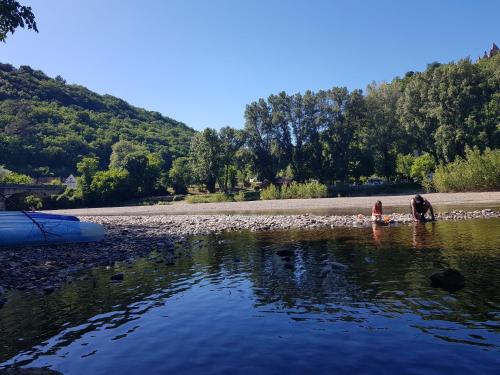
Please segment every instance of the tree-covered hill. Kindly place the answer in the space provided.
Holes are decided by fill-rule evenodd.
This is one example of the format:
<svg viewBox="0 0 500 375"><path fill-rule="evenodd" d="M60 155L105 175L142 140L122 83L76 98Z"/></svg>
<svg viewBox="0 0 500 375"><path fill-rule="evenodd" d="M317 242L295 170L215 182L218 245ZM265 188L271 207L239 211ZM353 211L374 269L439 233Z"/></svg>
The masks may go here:
<svg viewBox="0 0 500 375"><path fill-rule="evenodd" d="M164 116L157 112L148 111L130 105L121 99L108 95L100 95L82 86L69 84L61 77L51 78L39 70L35 70L27 66L22 66L17 69L9 64L0 64L0 164L11 170L35 176L45 175L64 176L76 172L76 164L84 155L96 155L99 159L103 170L109 163L113 144L122 139L145 145L152 152L159 154L166 171L174 158L187 155L191 138L195 131L184 124Z"/></svg>

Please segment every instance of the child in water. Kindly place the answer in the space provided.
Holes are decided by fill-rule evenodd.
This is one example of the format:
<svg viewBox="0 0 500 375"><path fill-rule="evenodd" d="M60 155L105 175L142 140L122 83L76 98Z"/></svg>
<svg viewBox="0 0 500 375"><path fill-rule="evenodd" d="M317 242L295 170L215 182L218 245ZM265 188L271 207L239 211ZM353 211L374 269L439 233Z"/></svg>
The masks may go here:
<svg viewBox="0 0 500 375"><path fill-rule="evenodd" d="M375 204L372 209L372 221L377 222L384 222L383 215L382 203L379 199Z"/></svg>

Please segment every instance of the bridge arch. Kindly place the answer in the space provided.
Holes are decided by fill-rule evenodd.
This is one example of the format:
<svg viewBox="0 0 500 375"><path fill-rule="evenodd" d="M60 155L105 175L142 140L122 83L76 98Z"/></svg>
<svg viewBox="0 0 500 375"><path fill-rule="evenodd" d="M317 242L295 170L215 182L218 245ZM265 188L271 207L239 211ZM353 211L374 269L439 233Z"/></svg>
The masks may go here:
<svg viewBox="0 0 500 375"><path fill-rule="evenodd" d="M4 211L6 208L6 200L13 195L18 194L31 195L35 195L41 197L46 197L55 194L59 194L65 190L65 185L30 185L8 184L0 184L0 211Z"/></svg>

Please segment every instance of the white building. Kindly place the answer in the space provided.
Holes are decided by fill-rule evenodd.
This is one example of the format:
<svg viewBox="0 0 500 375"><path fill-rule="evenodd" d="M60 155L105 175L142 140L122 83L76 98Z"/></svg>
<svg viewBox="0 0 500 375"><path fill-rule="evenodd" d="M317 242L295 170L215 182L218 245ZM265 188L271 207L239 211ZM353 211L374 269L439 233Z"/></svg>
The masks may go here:
<svg viewBox="0 0 500 375"><path fill-rule="evenodd" d="M71 173L64 181L63 185L64 185L71 189L76 189L77 187L77 179Z"/></svg>

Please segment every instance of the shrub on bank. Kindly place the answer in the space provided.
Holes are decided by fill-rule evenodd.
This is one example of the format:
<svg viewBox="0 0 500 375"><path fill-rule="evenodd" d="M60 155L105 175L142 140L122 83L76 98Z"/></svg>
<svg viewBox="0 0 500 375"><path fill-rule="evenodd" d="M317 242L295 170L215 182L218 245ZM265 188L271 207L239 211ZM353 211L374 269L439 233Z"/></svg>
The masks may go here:
<svg viewBox="0 0 500 375"><path fill-rule="evenodd" d="M294 182L290 184L282 186L283 187L279 188L274 185L270 185L261 192L261 199L265 200L276 199L303 199L318 198L327 197L328 193L327 186L319 183L319 182L314 181L312 182L304 183L300 183Z"/></svg>
<svg viewBox="0 0 500 375"><path fill-rule="evenodd" d="M496 150L486 149L483 154L477 149L471 149L467 150L465 159L457 158L453 163L438 166L433 176L433 184L436 190L440 192L454 192L477 191L492 191L500 189L500 150Z"/></svg>
<svg viewBox="0 0 500 375"><path fill-rule="evenodd" d="M274 185L272 184L262 190L260 196L261 200L268 200L281 199L280 190Z"/></svg>
<svg viewBox="0 0 500 375"><path fill-rule="evenodd" d="M260 192L256 191L249 191L247 192L243 191L239 191L238 193L233 196L233 199L238 202L243 201L248 201L259 200L260 198Z"/></svg>
<svg viewBox="0 0 500 375"><path fill-rule="evenodd" d="M33 184L33 180L31 177L26 175L13 172L8 172L10 173L2 173L0 176L0 183L3 184Z"/></svg>
<svg viewBox="0 0 500 375"><path fill-rule="evenodd" d="M229 202L233 201L232 197L231 196L221 192L212 194L196 195L191 195L187 196L186 201L186 202L191 203L204 203L225 202Z"/></svg>

